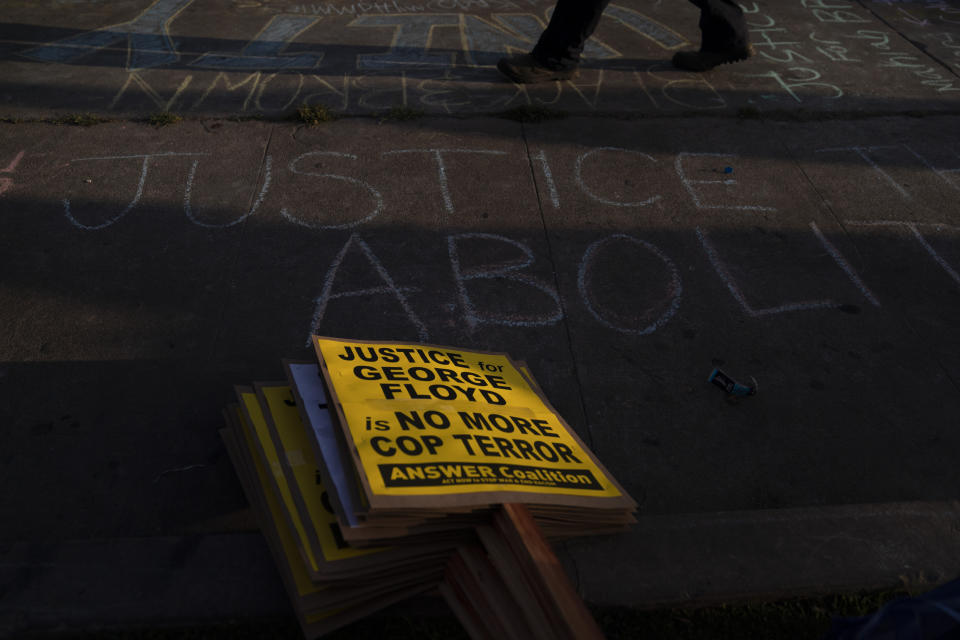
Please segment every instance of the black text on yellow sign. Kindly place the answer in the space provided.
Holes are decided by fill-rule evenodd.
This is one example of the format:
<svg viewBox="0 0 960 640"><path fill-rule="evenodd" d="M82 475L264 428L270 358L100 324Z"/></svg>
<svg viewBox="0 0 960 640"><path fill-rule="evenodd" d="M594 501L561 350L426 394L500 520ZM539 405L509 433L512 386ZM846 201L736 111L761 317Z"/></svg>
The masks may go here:
<svg viewBox="0 0 960 640"><path fill-rule="evenodd" d="M372 364L355 364L352 369L354 375L358 380L377 382L384 399L397 399L484 402L495 405L505 405L507 400L495 390L511 390L501 375L495 375L488 372L478 373L470 370L470 365L466 364L461 354L421 348L397 348L385 347L364 349L347 346L338 357L345 362L364 362ZM498 371L503 366L479 362L477 368Z"/></svg>
<svg viewBox="0 0 960 640"><path fill-rule="evenodd" d="M317 338L317 346L372 492L387 495L434 495L488 490L612 496L621 495L506 355L413 345L357 342Z"/></svg>

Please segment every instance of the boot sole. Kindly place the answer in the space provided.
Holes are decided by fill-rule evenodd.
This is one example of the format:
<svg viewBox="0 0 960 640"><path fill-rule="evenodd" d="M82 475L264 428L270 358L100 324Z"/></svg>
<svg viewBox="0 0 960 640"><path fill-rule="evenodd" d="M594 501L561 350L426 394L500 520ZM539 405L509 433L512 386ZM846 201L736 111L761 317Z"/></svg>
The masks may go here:
<svg viewBox="0 0 960 640"><path fill-rule="evenodd" d="M715 64L708 66L681 65L672 60L674 66L682 70L699 72L708 71L722 65L740 62L747 60L755 55L755 50L750 46L745 50L735 55L719 61ZM677 59L675 55L674 60Z"/></svg>
<svg viewBox="0 0 960 640"><path fill-rule="evenodd" d="M531 84L543 82L569 80L577 77L578 71L568 72L546 72L536 75L526 75L510 65L497 62L497 68L502 74L515 83L526 84Z"/></svg>

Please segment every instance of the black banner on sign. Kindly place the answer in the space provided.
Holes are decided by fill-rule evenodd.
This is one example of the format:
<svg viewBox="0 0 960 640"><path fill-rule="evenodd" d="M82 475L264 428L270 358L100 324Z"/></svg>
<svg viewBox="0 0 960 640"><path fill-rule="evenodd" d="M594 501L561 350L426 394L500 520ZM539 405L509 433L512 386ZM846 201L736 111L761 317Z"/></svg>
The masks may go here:
<svg viewBox="0 0 960 640"><path fill-rule="evenodd" d="M591 490L604 489L589 469L557 469L498 463L431 462L427 463L399 463L378 465L385 487L426 487L456 485L512 485Z"/></svg>

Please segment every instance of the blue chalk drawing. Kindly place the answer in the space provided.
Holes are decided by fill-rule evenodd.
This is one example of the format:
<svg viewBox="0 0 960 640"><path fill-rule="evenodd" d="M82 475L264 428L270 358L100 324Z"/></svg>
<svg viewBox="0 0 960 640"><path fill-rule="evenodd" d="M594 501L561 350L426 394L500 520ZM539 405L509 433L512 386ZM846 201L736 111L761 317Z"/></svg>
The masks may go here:
<svg viewBox="0 0 960 640"><path fill-rule="evenodd" d="M435 27L455 27L460 25L460 14L434 14L430 15L367 15L358 17L346 26L351 27L391 27L395 30L389 52L372 54L357 54L356 69L373 70L395 69L399 67L410 68L449 68L454 66L454 53L428 53L432 38L432 32Z"/></svg>
<svg viewBox="0 0 960 640"><path fill-rule="evenodd" d="M191 4L194 0L156 0L136 18L130 21L93 30L23 51L20 55L37 61L66 63L124 41L127 43L127 70L147 69L176 62L180 58L168 31L169 23L182 11Z"/></svg>
<svg viewBox="0 0 960 640"><path fill-rule="evenodd" d="M312 69L318 66L324 57L324 52L305 52L283 55L283 52L294 39L319 22L320 18L302 16L280 15L272 18L260 33L244 47L239 55L208 52L190 63L191 67L222 70L248 70L252 71L306 69Z"/></svg>

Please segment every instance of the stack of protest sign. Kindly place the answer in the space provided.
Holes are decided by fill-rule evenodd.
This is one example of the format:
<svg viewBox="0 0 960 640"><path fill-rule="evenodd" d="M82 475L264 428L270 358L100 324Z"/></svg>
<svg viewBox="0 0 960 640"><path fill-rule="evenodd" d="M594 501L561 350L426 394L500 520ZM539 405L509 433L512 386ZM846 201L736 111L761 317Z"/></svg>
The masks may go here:
<svg viewBox="0 0 960 640"><path fill-rule="evenodd" d="M356 473L346 476L351 492L367 504L357 515L370 529L404 519L414 527L444 527L444 522L468 522L464 509L476 512L502 503L525 502L549 539L622 530L631 520L635 504L548 402L528 372L505 354L397 343L367 343L315 336L313 340L329 394L331 414L338 424L338 447L352 459Z"/></svg>
<svg viewBox="0 0 960 640"><path fill-rule="evenodd" d="M303 437L303 429L293 404L289 387L278 383L236 388L240 404L225 409L226 427L221 433L232 461L277 563L306 637L315 637L391 604L436 587L442 577L449 550L438 546L413 551L394 548L354 549L344 542L340 526L310 450L291 440Z"/></svg>
<svg viewBox="0 0 960 640"><path fill-rule="evenodd" d="M635 504L549 404L525 367L503 354L406 343L364 342L313 336L318 362L284 362L288 381L236 388L239 403L225 409L227 427L221 434L278 564L307 637L316 636L408 597L439 587L442 594L473 638L532 638L599 637L588 632L592 621L573 591L557 589L566 580L543 535L553 539L621 530L632 521Z"/></svg>

